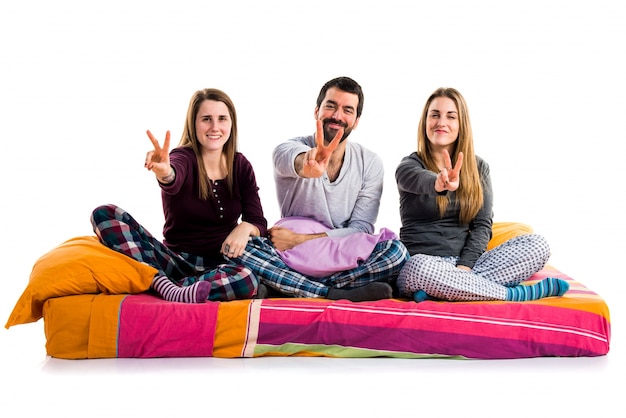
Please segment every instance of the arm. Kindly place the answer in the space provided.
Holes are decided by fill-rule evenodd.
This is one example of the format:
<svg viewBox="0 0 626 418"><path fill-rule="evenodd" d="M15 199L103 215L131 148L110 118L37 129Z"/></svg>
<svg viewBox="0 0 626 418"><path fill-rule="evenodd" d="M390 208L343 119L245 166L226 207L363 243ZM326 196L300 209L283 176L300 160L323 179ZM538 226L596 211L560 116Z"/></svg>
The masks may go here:
<svg viewBox="0 0 626 418"><path fill-rule="evenodd" d="M396 182L400 192L404 192L434 196L441 194L436 191L435 184L439 175L427 169L416 153L412 154L402 159L395 172Z"/></svg>
<svg viewBox="0 0 626 418"><path fill-rule="evenodd" d="M297 233L287 228L274 226L268 230L270 239L275 248L280 251L285 251L305 242L314 239L328 237L328 236L325 232L319 233L310 233L306 234L302 233Z"/></svg>
<svg viewBox="0 0 626 418"><path fill-rule="evenodd" d="M267 221L264 215L259 193L259 188L256 181L255 173L251 164L242 154L239 154L239 162L237 170L238 182L241 191L242 211L242 223L248 223L255 227L256 231L249 236L265 236L267 232Z"/></svg>
<svg viewBox="0 0 626 418"><path fill-rule="evenodd" d="M318 178L325 173L332 154L337 147L343 134L343 130L339 130L331 143L327 147L324 143L322 124L319 120L317 126L317 133L313 136L295 138L282 143L275 147L272 155L276 174L285 177Z"/></svg>
<svg viewBox="0 0 626 418"><path fill-rule="evenodd" d="M450 157L447 151L444 151L446 162L446 166L439 173L435 173L427 168L415 152L407 157L403 158L396 170L396 181L399 191L404 191L415 194L438 195L444 195L449 191L454 191L458 188L460 179L460 171L462 166L463 154L459 152L459 156L453 168Z"/></svg>
<svg viewBox="0 0 626 418"><path fill-rule="evenodd" d="M288 190L297 186L299 182L304 181L299 173L301 173L305 156L311 148L307 143L307 138L296 138L280 144L273 150L274 174L278 186L289 181L289 186L285 187L285 191L279 186L277 190L279 197L279 204L281 207L281 216L292 216L284 211L293 209L294 199L297 203L298 199L293 197L293 191ZM294 247L306 241L327 236L325 233L311 234L296 233L289 229L275 226L268 230L268 235L273 245L280 251L285 251ZM284 205L288 206L290 209L285 209ZM281 194L284 198L281 202Z"/></svg>
<svg viewBox="0 0 626 418"><path fill-rule="evenodd" d="M267 221L263 214L263 210L258 192L258 188L254 171L252 165L242 154L238 154L233 171L233 175L237 177L233 183L235 187L239 187L242 208L241 221L231 232L224 241L222 245L222 252L230 257L237 257L241 255L247 244L249 237L262 236L266 235L267 231Z"/></svg>
<svg viewBox="0 0 626 418"><path fill-rule="evenodd" d="M298 170L302 168L298 166L297 160L303 161L304 155L306 153L312 148L312 137L297 137L281 143L274 148L272 155L275 177L288 177L290 178L299 177Z"/></svg>

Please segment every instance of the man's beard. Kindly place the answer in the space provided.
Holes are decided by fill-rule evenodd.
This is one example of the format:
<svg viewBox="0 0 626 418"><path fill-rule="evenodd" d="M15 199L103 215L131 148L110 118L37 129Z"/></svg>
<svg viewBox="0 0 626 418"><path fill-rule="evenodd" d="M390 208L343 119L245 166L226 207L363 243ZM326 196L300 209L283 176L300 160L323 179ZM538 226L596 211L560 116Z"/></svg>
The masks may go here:
<svg viewBox="0 0 626 418"><path fill-rule="evenodd" d="M327 146L334 138L338 130L327 128L330 123L339 125L343 127L344 131L342 138L340 139L340 143L344 141L348 137L352 130L352 129L348 127L346 123L333 119L325 119L323 121L324 141Z"/></svg>

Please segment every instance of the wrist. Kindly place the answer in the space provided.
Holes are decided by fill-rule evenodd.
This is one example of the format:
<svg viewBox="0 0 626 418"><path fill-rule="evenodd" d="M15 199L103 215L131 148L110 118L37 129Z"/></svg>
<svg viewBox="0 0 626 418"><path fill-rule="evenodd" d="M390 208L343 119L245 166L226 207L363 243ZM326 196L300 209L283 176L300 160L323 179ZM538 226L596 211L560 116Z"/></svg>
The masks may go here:
<svg viewBox="0 0 626 418"><path fill-rule="evenodd" d="M175 178L175 172L173 168L171 166L170 168L170 173L164 177L157 177L157 178L160 183L167 184L172 183Z"/></svg>

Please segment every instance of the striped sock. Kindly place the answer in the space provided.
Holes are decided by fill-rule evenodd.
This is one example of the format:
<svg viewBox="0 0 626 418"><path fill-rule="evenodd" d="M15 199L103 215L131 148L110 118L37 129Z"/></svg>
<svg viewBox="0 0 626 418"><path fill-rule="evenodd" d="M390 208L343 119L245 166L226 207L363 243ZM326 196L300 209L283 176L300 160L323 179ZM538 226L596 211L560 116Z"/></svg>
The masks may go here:
<svg viewBox="0 0 626 418"><path fill-rule="evenodd" d="M530 301L552 296L561 296L566 293L569 288L569 284L565 280L549 277L532 285L520 285L507 288L507 292L506 301Z"/></svg>
<svg viewBox="0 0 626 418"><path fill-rule="evenodd" d="M211 288L211 283L204 281L199 281L191 285L183 287L177 285L168 278L164 276L159 276L154 278L152 284L152 288L167 301L189 303L202 303L206 301Z"/></svg>

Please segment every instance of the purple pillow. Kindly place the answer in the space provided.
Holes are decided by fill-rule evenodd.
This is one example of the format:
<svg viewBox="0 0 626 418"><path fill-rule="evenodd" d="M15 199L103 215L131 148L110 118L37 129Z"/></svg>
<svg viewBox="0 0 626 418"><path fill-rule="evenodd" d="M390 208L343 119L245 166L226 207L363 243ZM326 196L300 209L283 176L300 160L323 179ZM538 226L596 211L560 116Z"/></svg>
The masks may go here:
<svg viewBox="0 0 626 418"><path fill-rule="evenodd" d="M309 240L291 249L284 251L277 251L287 266L305 275L317 278L327 277L337 272L350 270L358 266L359 262L367 259L378 242L397 238L395 233L382 227L379 234L356 233L342 237L328 237ZM325 232L331 229L312 219L301 217L288 217L278 221L275 225L286 228L298 233L308 234Z"/></svg>

